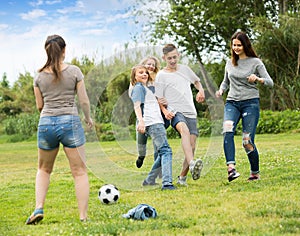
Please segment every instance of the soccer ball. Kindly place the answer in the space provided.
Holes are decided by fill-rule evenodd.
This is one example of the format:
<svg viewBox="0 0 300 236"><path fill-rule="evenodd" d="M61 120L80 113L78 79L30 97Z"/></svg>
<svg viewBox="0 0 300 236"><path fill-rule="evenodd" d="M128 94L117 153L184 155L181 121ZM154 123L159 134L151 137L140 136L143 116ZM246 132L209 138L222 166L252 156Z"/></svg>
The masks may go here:
<svg viewBox="0 0 300 236"><path fill-rule="evenodd" d="M120 196L120 193L117 187L112 184L105 184L99 189L98 193L98 197L101 202L105 204L112 204L117 202Z"/></svg>

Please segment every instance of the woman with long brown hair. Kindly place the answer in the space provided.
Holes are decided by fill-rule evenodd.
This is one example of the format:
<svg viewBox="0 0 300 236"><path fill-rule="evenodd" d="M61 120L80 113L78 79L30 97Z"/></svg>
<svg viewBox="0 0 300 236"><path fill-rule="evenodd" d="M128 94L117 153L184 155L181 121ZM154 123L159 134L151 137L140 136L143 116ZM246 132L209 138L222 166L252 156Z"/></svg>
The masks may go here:
<svg viewBox="0 0 300 236"><path fill-rule="evenodd" d="M254 141L255 141L256 128L258 123L260 111L259 96L259 92L258 85L260 84L264 86L271 87L273 86L273 81L269 75L263 63L257 56L247 35L243 32L236 32L231 39L231 59L226 62L224 79L220 86L219 90L215 93L218 98L229 88L224 110L224 116L223 129L224 141L223 145L225 154L228 174L228 181L230 182L241 175L236 170L234 135L237 126L241 118L242 121L243 135L242 140L243 146L248 157L250 165L250 174L249 181L258 180L260 179L259 171L259 154Z"/></svg>
<svg viewBox="0 0 300 236"><path fill-rule="evenodd" d="M36 177L36 203L34 211L27 220L25 224L35 224L44 218L44 205L46 196L50 182L50 176L52 172L55 160L58 153L60 144L63 144L63 149L69 161L70 168L75 182L75 190L78 203L79 213L81 221L86 221L87 217L89 190L89 184L86 165L85 149L84 145L86 141L83 128L78 114L78 110L75 101L76 94L83 112L86 124L91 128L94 125L90 115L90 103L86 91L82 73L78 67L64 63L66 43L62 37L58 35L52 35L47 37L45 44L45 48L47 55L47 60L44 66L39 70L37 75L34 80L34 92L36 100L36 105L40 113L40 118L38 126L38 169Z"/></svg>

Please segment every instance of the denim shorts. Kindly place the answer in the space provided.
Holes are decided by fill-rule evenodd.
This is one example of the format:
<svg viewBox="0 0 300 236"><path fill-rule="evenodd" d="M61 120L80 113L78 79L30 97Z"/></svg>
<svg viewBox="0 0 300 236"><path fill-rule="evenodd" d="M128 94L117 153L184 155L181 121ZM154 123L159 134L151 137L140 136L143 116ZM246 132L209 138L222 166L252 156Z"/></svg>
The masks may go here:
<svg viewBox="0 0 300 236"><path fill-rule="evenodd" d="M199 132L197 128L197 119L195 118L191 118L185 117L182 113L178 112L176 112L174 119L173 117L171 121L171 125L176 131L176 125L180 122L184 122L187 126L191 134L198 136L199 134ZM178 130L177 132L179 133Z"/></svg>
<svg viewBox="0 0 300 236"><path fill-rule="evenodd" d="M81 123L79 116L67 115L62 115L60 116L49 116L41 117L39 121L38 128L38 148L46 150L51 150L59 147L60 142L64 147L75 148L81 146L85 143L86 139L85 140L84 130Z"/></svg>

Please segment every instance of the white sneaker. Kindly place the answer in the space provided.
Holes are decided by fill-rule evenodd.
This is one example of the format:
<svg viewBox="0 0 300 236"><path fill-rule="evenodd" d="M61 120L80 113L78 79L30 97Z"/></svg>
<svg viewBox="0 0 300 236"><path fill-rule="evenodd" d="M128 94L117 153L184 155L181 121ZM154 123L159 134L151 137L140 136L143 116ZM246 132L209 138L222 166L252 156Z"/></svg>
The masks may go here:
<svg viewBox="0 0 300 236"><path fill-rule="evenodd" d="M198 159L194 160L196 161L193 160L190 162L189 169L191 173L193 180L196 180L200 178L201 173L203 166L203 164L202 160Z"/></svg>
<svg viewBox="0 0 300 236"><path fill-rule="evenodd" d="M177 184L183 186L188 186L186 180L187 180L187 176L178 176Z"/></svg>

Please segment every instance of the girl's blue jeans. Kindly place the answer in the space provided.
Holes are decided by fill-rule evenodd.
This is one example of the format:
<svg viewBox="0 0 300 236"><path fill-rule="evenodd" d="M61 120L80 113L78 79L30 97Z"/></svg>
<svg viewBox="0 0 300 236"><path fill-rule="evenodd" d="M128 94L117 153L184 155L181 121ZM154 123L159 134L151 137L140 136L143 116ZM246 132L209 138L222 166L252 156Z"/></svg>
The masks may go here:
<svg viewBox="0 0 300 236"><path fill-rule="evenodd" d="M243 146L247 154L250 164L252 174L256 174L259 173L259 155L256 147L254 142L257 124L259 119L260 111L259 98L253 99L238 101L227 100L225 104L224 113L223 131L224 141L223 146L227 164L236 164L235 157L235 149L234 136L236 129L237 125L241 118L242 122L243 142ZM253 149L249 149L249 145L251 145Z"/></svg>
<svg viewBox="0 0 300 236"><path fill-rule="evenodd" d="M162 185L168 185L172 184L172 152L171 148L168 143L167 138L166 131L164 125L165 124L157 124L151 125L147 127L146 128L146 134L148 135L152 138L154 149L157 154L157 157L154 162L146 180L149 183L154 183L156 178L161 170L162 174Z"/></svg>

